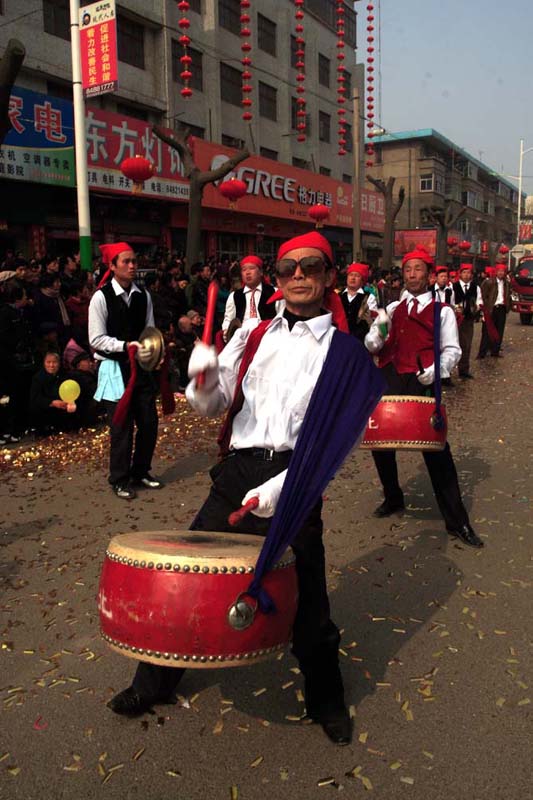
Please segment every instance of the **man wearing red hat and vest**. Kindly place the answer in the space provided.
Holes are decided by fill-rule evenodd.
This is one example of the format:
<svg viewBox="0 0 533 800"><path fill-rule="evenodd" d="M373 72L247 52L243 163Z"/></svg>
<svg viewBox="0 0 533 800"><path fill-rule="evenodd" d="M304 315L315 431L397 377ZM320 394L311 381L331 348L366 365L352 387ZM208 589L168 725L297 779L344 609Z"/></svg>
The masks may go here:
<svg viewBox="0 0 533 800"><path fill-rule="evenodd" d="M137 371L126 420L118 426L113 420L116 409L130 378L128 345L135 345L137 349L136 357L140 364L150 359L151 352L139 343L138 338L145 327L154 325L152 301L149 293L135 284L137 265L135 254L126 242L99 246L107 270L89 305L89 341L98 363L98 384L95 398L103 403L108 415L110 426L110 467L109 482L118 498L131 500L136 497L135 486L158 490L163 484L150 475L151 462L157 438L158 422L155 400L157 388L152 374L141 369ZM133 449L134 423L137 428Z"/></svg>
<svg viewBox="0 0 533 800"><path fill-rule="evenodd" d="M365 264L353 263L348 266L346 273L346 289L341 293L341 298L351 334L362 342L369 329L369 319L373 311L377 314L378 306L374 294L365 292L364 287L368 283L369 273L369 267Z"/></svg>
<svg viewBox="0 0 533 800"><path fill-rule="evenodd" d="M251 319L257 319L261 320L272 319L276 313L276 308L274 304L268 304L268 301L275 291L273 287L263 281L263 259L251 254L244 257L240 263L241 278L243 286L231 293L227 299L224 318L222 325L223 341L227 341L228 328L234 319L238 319L241 323Z"/></svg>
<svg viewBox="0 0 533 800"><path fill-rule="evenodd" d="M364 341L370 352L379 356L379 364L387 383L387 395L425 395L433 390L434 376L434 322L435 302L428 288L429 271L433 265L433 260L427 251L420 247L404 256L402 264L405 293L401 302L389 304L385 312L381 311ZM448 532L472 547L482 547L483 543L473 530L461 497L456 469L449 445L442 451L430 451L423 454L438 504ZM373 514L378 517L385 517L404 510L404 496L399 483L395 450L373 451L373 456L384 491L384 501ZM442 378L447 379L461 356L455 311L444 304L441 308L440 367Z"/></svg>
<svg viewBox="0 0 533 800"><path fill-rule="evenodd" d="M509 282L506 277L506 268L504 264L499 263L491 268L486 268L487 278L483 283L481 289L483 301L483 310L486 320L483 325L481 342L477 359L485 358L489 350L492 357L501 357L501 345L504 333L507 315L511 309L511 291ZM492 338L490 334L490 326L494 332Z"/></svg>
<svg viewBox="0 0 533 800"><path fill-rule="evenodd" d="M462 353L458 366L459 377L472 380L473 376L470 372L470 361L471 349L474 332L474 324L481 308L483 303L480 287L473 279L473 268L471 263L460 264L459 273L459 280L453 284L456 311L460 314L459 325L459 341Z"/></svg>
<svg viewBox="0 0 533 800"><path fill-rule="evenodd" d="M210 493L191 526L193 530L239 531L228 527L228 515L251 498L258 498L258 507L241 524L240 531L265 536L275 511L308 404L335 336L334 318L342 319L342 307L338 295L328 293L334 282L333 257L329 242L318 231L294 238L280 247L276 268L278 286L285 302L270 323L249 324L238 330L218 358L214 348L198 343L190 358L187 398L195 411L206 416L216 416L229 409L221 439L226 455L210 472L213 483ZM293 648L305 680L305 694L307 714L322 726L329 739L340 746L351 741L351 721L346 707L338 656L340 634L331 618L326 583L324 549L322 539L321 501L319 497L293 542L299 585L299 604L293 631ZM185 670L140 663L131 687L116 696L109 705L117 714L136 714L144 712L153 703L168 700ZM371 373L375 372L366 355L357 349ZM204 374L203 387L198 387L196 377ZM334 312L323 310L331 304Z"/></svg>
<svg viewBox="0 0 533 800"><path fill-rule="evenodd" d="M447 266L435 266L435 272L436 278L435 283L431 288L432 297L442 303L450 305L455 305L454 292L449 280L449 272Z"/></svg>

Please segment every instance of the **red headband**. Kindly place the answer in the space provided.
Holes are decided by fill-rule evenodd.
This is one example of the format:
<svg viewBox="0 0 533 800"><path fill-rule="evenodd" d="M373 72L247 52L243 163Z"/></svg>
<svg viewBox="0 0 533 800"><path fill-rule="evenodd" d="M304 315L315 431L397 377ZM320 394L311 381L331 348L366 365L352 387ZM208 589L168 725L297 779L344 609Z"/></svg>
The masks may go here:
<svg viewBox="0 0 533 800"><path fill-rule="evenodd" d="M347 274L358 273L361 277L364 283L368 282L369 274L369 267L365 264L357 263L353 263L348 266L347 270Z"/></svg>
<svg viewBox="0 0 533 800"><path fill-rule="evenodd" d="M313 231L308 233L295 237L282 244L278 250L277 259L279 261L289 252L295 249L307 247L317 249L323 253L327 258L332 266L333 264L333 255L331 246L327 239L321 234L316 231Z"/></svg>
<svg viewBox="0 0 533 800"><path fill-rule="evenodd" d="M435 268L435 272L437 275L443 272L449 272L449 270L447 266L441 265L437 265Z"/></svg>
<svg viewBox="0 0 533 800"><path fill-rule="evenodd" d="M402 268L409 260L416 259L422 260L428 267L433 268L434 266L434 261L427 250L421 246L417 246L414 250L410 252L405 254L402 260Z"/></svg>
<svg viewBox="0 0 533 800"><path fill-rule="evenodd" d="M259 257L253 254L249 254L243 258L240 262L240 267L243 268L246 264L250 264L257 267L261 269L263 268L263 260Z"/></svg>
<svg viewBox="0 0 533 800"><path fill-rule="evenodd" d="M133 248L125 242L117 242L119 243L105 244L99 246L102 256L102 260L108 267L111 263L113 258L114 258L123 252L132 251Z"/></svg>

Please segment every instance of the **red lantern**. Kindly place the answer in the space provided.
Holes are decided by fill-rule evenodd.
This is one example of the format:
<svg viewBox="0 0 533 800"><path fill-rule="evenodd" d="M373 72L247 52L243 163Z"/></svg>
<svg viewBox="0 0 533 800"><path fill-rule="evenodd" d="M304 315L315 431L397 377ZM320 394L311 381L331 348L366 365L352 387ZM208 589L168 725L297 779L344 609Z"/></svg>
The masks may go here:
<svg viewBox="0 0 533 800"><path fill-rule="evenodd" d="M155 169L154 164L143 156L138 155L124 159L121 163L120 168L125 177L133 182L133 194L141 194L144 182L153 176Z"/></svg>
<svg viewBox="0 0 533 800"><path fill-rule="evenodd" d="M471 249L471 242L467 241L468 240L463 240L458 245L461 250L466 253L467 252Z"/></svg>
<svg viewBox="0 0 533 800"><path fill-rule="evenodd" d="M297 71L296 78L297 85L296 89L297 95L305 95L305 88L304 84L306 76L305 69L305 39L303 38L304 28L303 22L305 15L303 9L305 0L294 0L294 4L296 8L295 15L296 22L295 27L297 49L296 52L297 60L295 67ZM304 112L298 115L303 120L298 123L296 127L299 132L297 139L298 143L306 140L307 116ZM297 99L297 103L303 107L307 104L303 96Z"/></svg>
<svg viewBox="0 0 533 800"><path fill-rule="evenodd" d="M498 252L503 255L505 255L509 253L509 247L504 244L502 244L499 248Z"/></svg>
<svg viewBox="0 0 533 800"><path fill-rule="evenodd" d="M241 63L245 69L242 73L242 106L248 109L252 106L252 101L249 97L253 90L253 86L248 81L252 79L252 75L248 68L251 66L252 61L248 54L252 49L252 45L250 41L252 34L249 24L251 21L251 16L247 10L250 6L250 0L241 0L241 13L240 20L241 24L240 35L244 40L241 45L241 50L244 54ZM242 115L242 119L247 122L250 122L253 116L250 110L246 110Z"/></svg>
<svg viewBox="0 0 533 800"><path fill-rule="evenodd" d="M458 242L457 238L453 236L449 236L447 239L447 244L449 248L453 248L453 247L457 246Z"/></svg>
<svg viewBox="0 0 533 800"><path fill-rule="evenodd" d="M308 213L311 218L315 221L315 226L317 229L323 227L324 221L329 218L330 214L330 208L322 204L317 204L310 207Z"/></svg>
<svg viewBox="0 0 533 800"><path fill-rule="evenodd" d="M228 206L232 209L235 209L237 201L247 193L247 185L242 181L234 177L219 184L218 188L222 196L230 201Z"/></svg>
<svg viewBox="0 0 533 800"><path fill-rule="evenodd" d="M185 33L178 39L184 50L179 62L185 67L180 74L183 84L180 93L183 98L187 99L191 97L193 93L189 85L192 74L190 67L192 63L192 59L186 50L190 44L190 37ZM186 0L180 0L177 7L182 15L178 22L178 27L185 32L190 26L190 20L184 15L190 10L190 3Z"/></svg>

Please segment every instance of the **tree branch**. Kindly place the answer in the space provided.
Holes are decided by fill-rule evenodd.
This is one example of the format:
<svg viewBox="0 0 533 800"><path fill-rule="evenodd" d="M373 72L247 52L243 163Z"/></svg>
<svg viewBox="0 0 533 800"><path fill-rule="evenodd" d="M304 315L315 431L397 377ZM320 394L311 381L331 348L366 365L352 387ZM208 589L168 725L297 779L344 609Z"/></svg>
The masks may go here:
<svg viewBox="0 0 533 800"><path fill-rule="evenodd" d="M226 175L234 169L234 167L250 156L248 149L239 150L233 157L232 157L222 164L218 169L200 173L199 179L202 186L203 185L215 182Z"/></svg>
<svg viewBox="0 0 533 800"><path fill-rule="evenodd" d="M0 145L11 128L11 123L9 119L9 102L12 89L25 57L26 53L24 45L18 39L10 39L8 42L2 58L0 62Z"/></svg>
<svg viewBox="0 0 533 800"><path fill-rule="evenodd" d="M367 174L367 179L371 184L375 186L378 191L385 196L387 191L386 187L384 183L381 179L377 179Z"/></svg>
<svg viewBox="0 0 533 800"><path fill-rule="evenodd" d="M152 131L159 139L178 152L184 168L185 177L190 178L193 172L198 169L194 162L192 153L187 141L189 134L189 129L185 128L178 134L168 134L159 126L153 126Z"/></svg>
<svg viewBox="0 0 533 800"><path fill-rule="evenodd" d="M392 211L392 220L395 220L403 204L405 197L405 188L401 185L399 192L397 201ZM391 188L391 196L392 194L392 186Z"/></svg>

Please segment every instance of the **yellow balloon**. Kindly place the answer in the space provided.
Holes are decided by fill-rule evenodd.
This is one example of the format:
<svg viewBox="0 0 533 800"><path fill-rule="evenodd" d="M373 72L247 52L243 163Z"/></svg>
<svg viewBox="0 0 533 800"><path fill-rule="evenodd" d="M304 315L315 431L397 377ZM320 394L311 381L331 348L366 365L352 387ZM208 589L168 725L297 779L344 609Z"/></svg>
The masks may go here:
<svg viewBox="0 0 533 800"><path fill-rule="evenodd" d="M69 403L73 403L77 400L80 395L81 391L80 385L76 381L68 379L68 380L63 381L59 387L59 396L62 401Z"/></svg>

